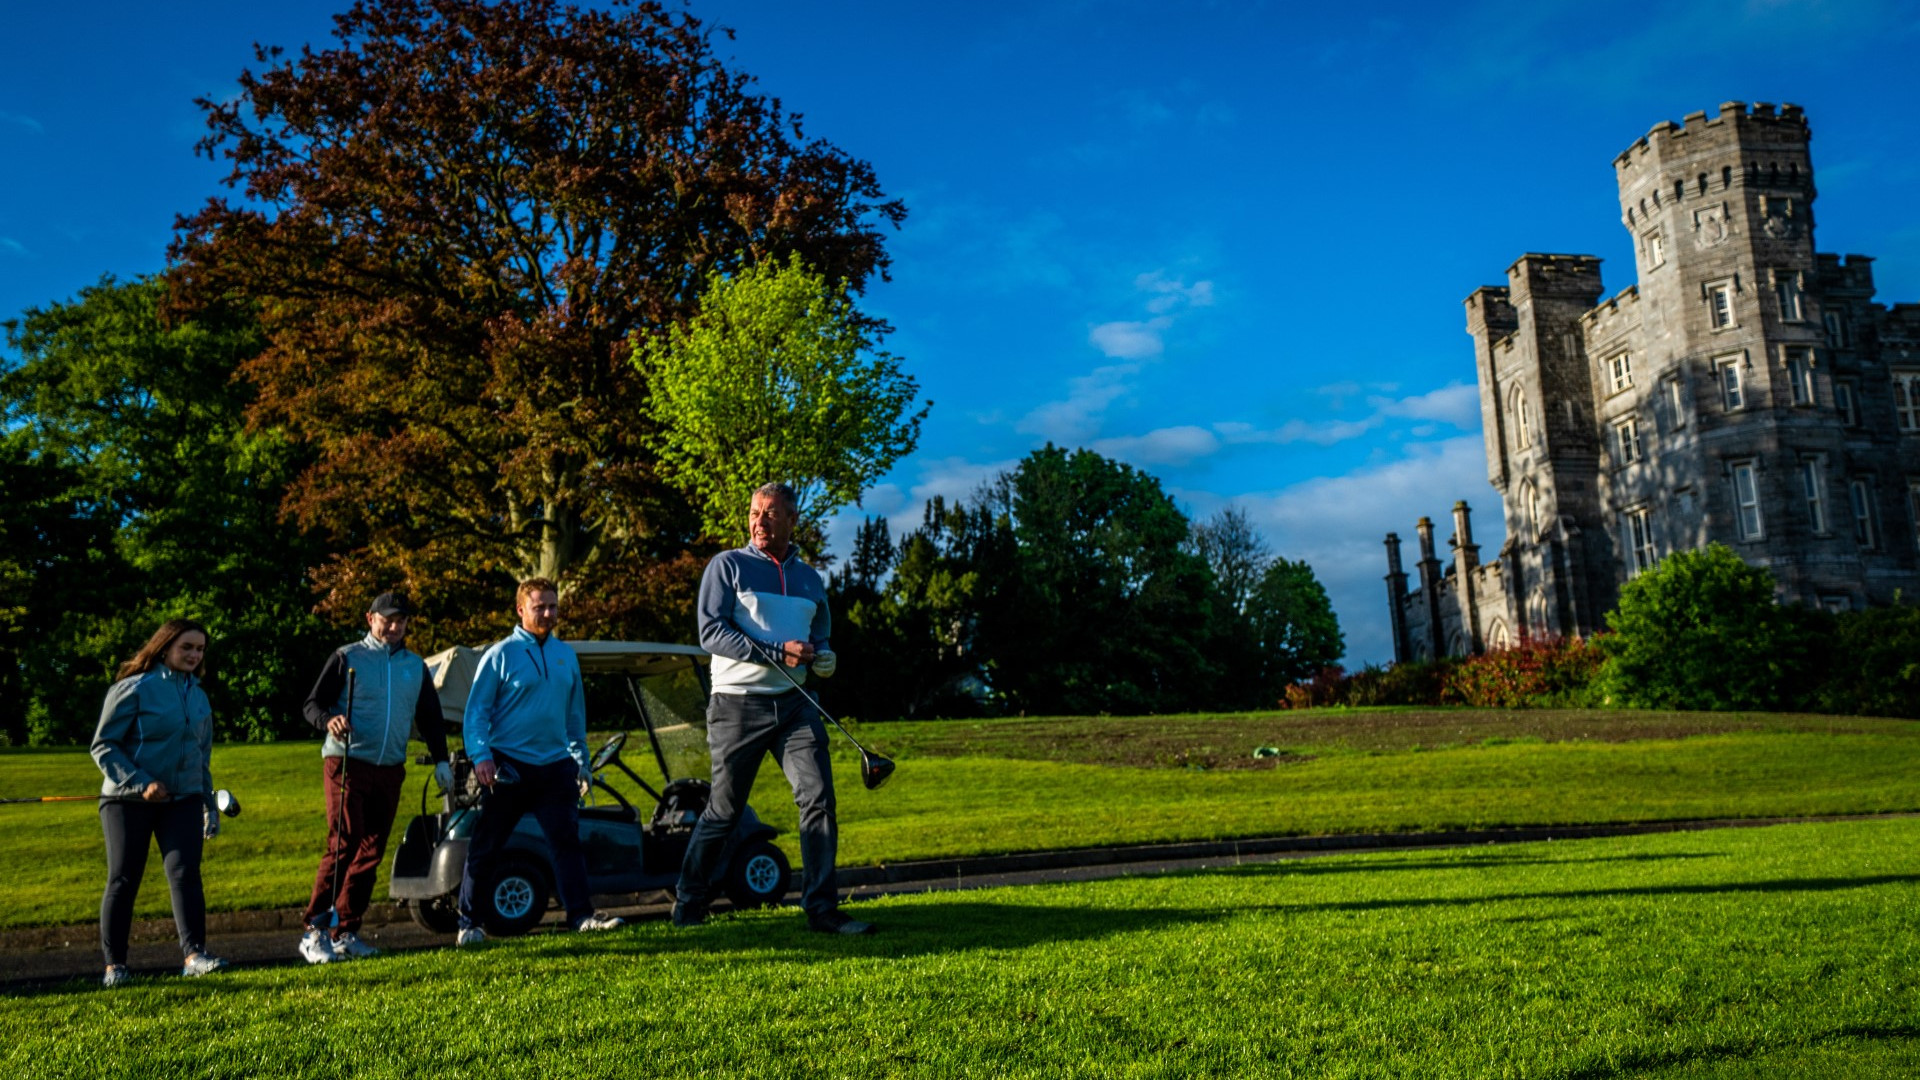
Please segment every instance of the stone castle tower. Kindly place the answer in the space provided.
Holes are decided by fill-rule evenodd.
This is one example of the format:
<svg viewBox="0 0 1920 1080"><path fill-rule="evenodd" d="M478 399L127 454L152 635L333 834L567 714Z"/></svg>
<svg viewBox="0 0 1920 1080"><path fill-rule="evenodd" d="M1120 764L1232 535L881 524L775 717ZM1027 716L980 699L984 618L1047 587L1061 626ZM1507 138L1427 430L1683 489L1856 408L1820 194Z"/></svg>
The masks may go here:
<svg viewBox="0 0 1920 1080"><path fill-rule="evenodd" d="M1389 587L1397 659L1485 651L1527 635L1586 635L1601 629L1623 583L1668 552L1723 542L1779 579L1783 601L1850 609L1920 596L1920 305L1877 305L1868 257L1817 254L1813 239L1815 190L1807 121L1799 107L1732 102L1655 127L1615 159L1622 223L1634 239L1638 283L1603 301L1599 258L1577 255L1525 254L1507 270L1507 285L1478 288L1465 302L1475 353L1490 482L1501 496L1508 539L1496 561L1480 564L1465 503L1455 507L1454 563L1443 570L1434 554L1431 522L1421 519L1419 587L1409 592L1396 536L1388 535Z"/></svg>

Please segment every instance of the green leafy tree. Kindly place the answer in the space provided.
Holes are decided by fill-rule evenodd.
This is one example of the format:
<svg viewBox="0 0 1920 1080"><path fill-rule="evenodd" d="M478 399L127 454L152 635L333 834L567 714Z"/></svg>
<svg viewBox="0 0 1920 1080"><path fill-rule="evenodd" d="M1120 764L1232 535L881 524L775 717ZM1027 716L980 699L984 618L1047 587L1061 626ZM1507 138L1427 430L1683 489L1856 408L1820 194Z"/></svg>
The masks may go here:
<svg viewBox="0 0 1920 1080"><path fill-rule="evenodd" d="M1246 673L1260 688L1263 703L1276 703L1287 687L1336 663L1344 653L1344 636L1328 596L1308 563L1277 558L1265 567L1248 601L1245 616L1255 648L1254 662Z"/></svg>
<svg viewBox="0 0 1920 1080"><path fill-rule="evenodd" d="M637 336L634 357L651 389L646 412L655 424L650 440L665 475L701 508L705 529L716 538L744 539L746 494L767 481L788 481L798 492L802 529L818 540L825 518L858 499L863 490L915 447L927 407L912 411L919 385L901 370L898 359L876 348L880 326L857 312L844 281L833 283L806 268L797 254L785 263L761 263L709 278L697 315L651 338Z"/></svg>
<svg viewBox="0 0 1920 1080"><path fill-rule="evenodd" d="M290 57L263 47L231 97L201 101L210 128L200 151L231 166L226 182L239 197L216 199L179 223L174 250L180 304L190 307L239 296L257 302L266 345L244 368L255 387L254 423L284 431L313 454L288 491L285 507L304 526L326 535L332 555L315 572L329 606L348 611L374 583L401 581L442 617L435 636L468 641L500 632L512 579L537 572L558 579L569 595L569 623L580 633L685 634L700 563L700 514L658 474L648 443L645 378L629 358L631 332L653 333L693 315L708 275L794 254L855 290L888 265L882 237L906 212L883 194L871 166L816 138L714 52L725 37L684 11L622 0L590 10L550 0L361 0L335 20L335 42Z"/></svg>
<svg viewBox="0 0 1920 1080"><path fill-rule="evenodd" d="M1088 450L1067 451L1049 445L1028 455L1006 479L1002 490L1018 547L1016 576L982 613L981 648L992 660L993 684L1014 709L1030 713L1146 713L1188 708L1210 701L1218 680L1209 655L1211 573L1189 544L1189 522L1153 477Z"/></svg>
<svg viewBox="0 0 1920 1080"><path fill-rule="evenodd" d="M1716 543L1699 550L1676 552L1623 585L1618 606L1607 618L1612 631L1593 640L1608 657L1597 684L1602 699L1632 707L1705 710L1774 709L1794 705L1807 677L1812 636L1801 628L1807 617L1775 602L1775 580L1767 570L1747 565L1731 548Z"/></svg>
<svg viewBox="0 0 1920 1080"><path fill-rule="evenodd" d="M274 430L246 427L250 391L232 373L263 344L257 325L244 308L212 306L192 320L163 323L159 311L167 286L151 278L120 285L108 278L72 302L32 310L5 325L9 344L21 358L0 374L0 526L10 551L0 573L28 582L6 611L6 644L19 685L3 704L9 738L41 743L74 741L90 734L111 672L165 617L189 616L207 623L212 637L209 689L223 737L265 738L307 730L296 709L315 665L333 636L311 611L311 583L303 571L320 553L278 515L285 486L306 462L299 449Z"/></svg>
<svg viewBox="0 0 1920 1080"><path fill-rule="evenodd" d="M1845 612L1834 618L1815 706L1821 712L1920 718L1920 607L1897 604L1891 607Z"/></svg>

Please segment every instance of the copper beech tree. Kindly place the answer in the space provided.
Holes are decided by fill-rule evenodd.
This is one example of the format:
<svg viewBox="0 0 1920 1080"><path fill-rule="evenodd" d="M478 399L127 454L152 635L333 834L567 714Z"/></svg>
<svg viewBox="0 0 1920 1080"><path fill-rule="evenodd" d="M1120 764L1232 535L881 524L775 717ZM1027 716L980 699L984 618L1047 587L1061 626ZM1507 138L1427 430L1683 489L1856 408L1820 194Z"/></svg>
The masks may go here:
<svg viewBox="0 0 1920 1080"><path fill-rule="evenodd" d="M256 304L268 344L240 373L259 389L250 419L311 445L316 461L293 482L283 512L327 537L335 554L315 572L327 606L346 614L375 589L398 581L423 598L440 641L497 622L503 582L540 572L566 586L577 631L678 634L697 579L701 515L662 480L647 449L646 379L629 358L631 332L645 338L691 316L710 273L794 255L857 290L888 266L882 232L905 218L866 163L802 132L801 121L714 55L715 29L649 2L588 11L546 0L364 0L336 19L335 44L291 57L276 48L255 48L262 71L245 71L232 99L199 101L210 127L199 151L232 167L224 182L238 197L217 198L177 223L173 277L179 307L238 297Z"/></svg>

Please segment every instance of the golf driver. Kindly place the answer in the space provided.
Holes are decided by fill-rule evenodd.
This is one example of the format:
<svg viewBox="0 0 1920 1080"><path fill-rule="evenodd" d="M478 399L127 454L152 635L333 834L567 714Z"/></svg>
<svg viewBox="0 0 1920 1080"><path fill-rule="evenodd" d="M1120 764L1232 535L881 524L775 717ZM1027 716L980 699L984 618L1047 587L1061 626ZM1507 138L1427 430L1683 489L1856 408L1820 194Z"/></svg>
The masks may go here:
<svg viewBox="0 0 1920 1080"><path fill-rule="evenodd" d="M96 801L101 797L97 795L65 795L52 796L0 799L0 804L21 804L78 801ZM223 815L229 817L238 817L241 812L241 806L236 796L226 789L220 789L215 792L216 809Z"/></svg>
<svg viewBox="0 0 1920 1080"><path fill-rule="evenodd" d="M787 671L784 656L749 638L750 644L766 658L820 714L833 724L861 753L861 780L868 790L877 790L897 769L894 761L870 751L859 743L856 737L839 721L821 707L817 699L812 695Z"/></svg>

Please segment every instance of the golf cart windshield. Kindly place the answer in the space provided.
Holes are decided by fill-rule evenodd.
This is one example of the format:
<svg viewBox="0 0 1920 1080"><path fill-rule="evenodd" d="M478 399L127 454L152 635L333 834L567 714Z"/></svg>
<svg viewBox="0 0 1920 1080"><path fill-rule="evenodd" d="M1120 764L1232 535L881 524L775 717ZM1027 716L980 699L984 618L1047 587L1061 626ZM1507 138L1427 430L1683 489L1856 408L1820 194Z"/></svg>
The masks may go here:
<svg viewBox="0 0 1920 1080"><path fill-rule="evenodd" d="M660 745L664 778L708 775L704 733L708 654L696 646L666 643L611 641L569 641L585 677L589 732L633 731L639 739L650 725ZM426 658L447 724L457 734L482 650L459 646ZM636 767L652 756L643 743L633 745L628 758ZM600 741L589 738L590 749Z"/></svg>

